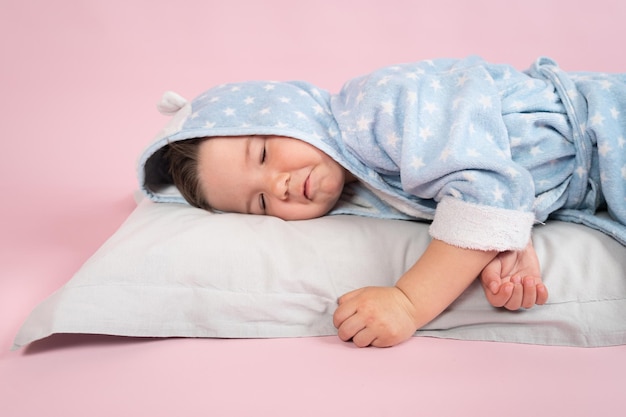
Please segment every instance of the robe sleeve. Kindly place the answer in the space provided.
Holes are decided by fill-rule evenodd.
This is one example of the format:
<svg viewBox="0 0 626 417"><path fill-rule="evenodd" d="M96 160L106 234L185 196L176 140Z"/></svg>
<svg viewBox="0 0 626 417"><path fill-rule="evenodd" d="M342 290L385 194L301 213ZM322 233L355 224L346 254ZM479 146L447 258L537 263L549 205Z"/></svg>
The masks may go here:
<svg viewBox="0 0 626 417"><path fill-rule="evenodd" d="M405 138L399 162L402 188L417 197L436 200L437 206L430 230L432 237L460 247L484 250L498 250L523 249L528 242L534 219L532 208L534 200L534 183L531 174L512 159L510 140L502 114L500 92L491 73L481 64L423 77L420 81L421 98L417 110L419 123L413 136Z"/></svg>
<svg viewBox="0 0 626 417"><path fill-rule="evenodd" d="M491 66L478 58L468 60L418 63L414 66L397 67L381 70L351 84L344 93L343 123L349 148L368 166L385 178L399 193L409 195L416 204L425 207L436 207L430 231L433 237L459 247L483 250L507 250L524 248L528 242L534 219L534 182L530 173L512 159L511 144L502 112L501 94L507 94L504 87L523 88L529 77L507 66Z"/></svg>

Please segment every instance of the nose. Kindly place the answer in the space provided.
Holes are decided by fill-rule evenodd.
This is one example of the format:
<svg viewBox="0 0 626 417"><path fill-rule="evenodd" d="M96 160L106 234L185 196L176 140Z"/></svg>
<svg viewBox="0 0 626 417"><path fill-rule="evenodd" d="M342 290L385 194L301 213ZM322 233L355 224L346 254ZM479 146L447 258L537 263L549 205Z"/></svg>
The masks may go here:
<svg viewBox="0 0 626 417"><path fill-rule="evenodd" d="M270 186L270 191L273 196L281 200L286 200L289 196L289 191L290 173L278 173L271 179Z"/></svg>

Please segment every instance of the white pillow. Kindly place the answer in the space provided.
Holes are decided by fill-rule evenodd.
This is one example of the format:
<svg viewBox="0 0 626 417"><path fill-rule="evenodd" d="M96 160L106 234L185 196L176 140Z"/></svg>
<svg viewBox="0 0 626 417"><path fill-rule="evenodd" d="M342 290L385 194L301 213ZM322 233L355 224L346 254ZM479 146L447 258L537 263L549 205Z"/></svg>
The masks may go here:
<svg viewBox="0 0 626 417"><path fill-rule="evenodd" d="M331 320L338 297L347 291L369 285L391 285L420 255L429 241L426 223L373 219L349 216L332 216L308 221L286 222L275 218L233 214L212 214L185 205L156 203L144 199L121 227L82 267L68 283L45 300L32 312L16 336L14 349L55 333L80 333L151 337L196 337L251 338L317 336L337 334ZM550 297L548 305L517 312L491 308L477 282L444 313L416 334L450 338L580 346L626 345L626 249L601 233L577 225L555 222L535 229L534 238Z"/></svg>

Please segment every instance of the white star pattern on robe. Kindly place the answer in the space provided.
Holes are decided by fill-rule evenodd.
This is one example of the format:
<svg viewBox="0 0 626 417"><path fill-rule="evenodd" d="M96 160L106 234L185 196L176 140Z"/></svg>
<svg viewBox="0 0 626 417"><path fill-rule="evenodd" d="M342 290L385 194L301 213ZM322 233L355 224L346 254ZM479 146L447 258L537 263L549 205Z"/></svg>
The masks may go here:
<svg viewBox="0 0 626 417"><path fill-rule="evenodd" d="M395 108L394 104L390 101L386 101L382 103L381 102L383 109L384 113L388 114L389 115L393 115Z"/></svg>
<svg viewBox="0 0 626 417"><path fill-rule="evenodd" d="M434 134L429 127L424 127L419 129L419 137L426 141L427 140L434 135Z"/></svg>
<svg viewBox="0 0 626 417"><path fill-rule="evenodd" d="M503 201L503 199L504 191L498 186L497 185L493 191L493 195L494 201L499 202Z"/></svg>
<svg viewBox="0 0 626 417"><path fill-rule="evenodd" d="M373 120L367 119L365 117L361 117L357 122L358 130L363 131L364 131L368 130Z"/></svg>
<svg viewBox="0 0 626 417"><path fill-rule="evenodd" d="M591 120L591 126L597 126L602 125L605 119L600 113L595 113Z"/></svg>
<svg viewBox="0 0 626 417"><path fill-rule="evenodd" d="M286 135L301 131L303 140L328 141L334 138L343 143L365 167L376 167L380 172L365 171L360 178L372 178L372 182L389 180L394 188L399 184L422 195L432 196L449 195L464 201L515 210L535 208L543 216L556 199L549 193L563 182L563 178L585 183L588 178L603 178L602 188L626 174L626 162L614 165L623 169L617 173L594 172L594 167L584 161L574 160L576 150L574 134L592 135L594 150L601 161L622 154L626 144L624 130L616 127L623 122L624 106L616 101L608 101L606 106L590 107L588 112L568 122L565 103L576 108L578 102L587 100L587 92L570 83L556 89L550 80L532 77L505 66L487 67L482 62L456 66L456 61L436 60L388 67L351 81L335 96L314 87L287 89L279 82L259 82L251 91L246 84L228 84L216 89L204 100L212 105L206 113L194 108L187 120L207 129L235 126L251 130L258 124L281 131ZM588 76L589 87L596 94L607 94L620 88L620 83ZM564 165L570 172L561 176ZM542 194L534 196L536 185ZM400 178L399 166L406 170ZM603 134L612 128L617 133Z"/></svg>
<svg viewBox="0 0 626 417"><path fill-rule="evenodd" d="M386 135L387 143L394 148L400 139L399 136L394 132L392 132Z"/></svg>
<svg viewBox="0 0 626 417"><path fill-rule="evenodd" d="M614 107L610 109L612 119L618 119L620 112Z"/></svg>
<svg viewBox="0 0 626 417"><path fill-rule="evenodd" d="M411 164L412 167L417 170L418 170L426 165L421 157L413 157Z"/></svg>

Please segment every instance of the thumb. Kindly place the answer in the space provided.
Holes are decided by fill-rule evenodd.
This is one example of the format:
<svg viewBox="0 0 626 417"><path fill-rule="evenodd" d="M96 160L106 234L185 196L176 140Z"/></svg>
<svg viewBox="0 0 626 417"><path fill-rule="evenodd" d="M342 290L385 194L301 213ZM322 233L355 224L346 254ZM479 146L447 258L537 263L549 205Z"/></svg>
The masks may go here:
<svg viewBox="0 0 626 417"><path fill-rule="evenodd" d="M481 280L483 287L487 288L493 295L497 294L500 288L502 265L497 256L483 269L480 275Z"/></svg>

